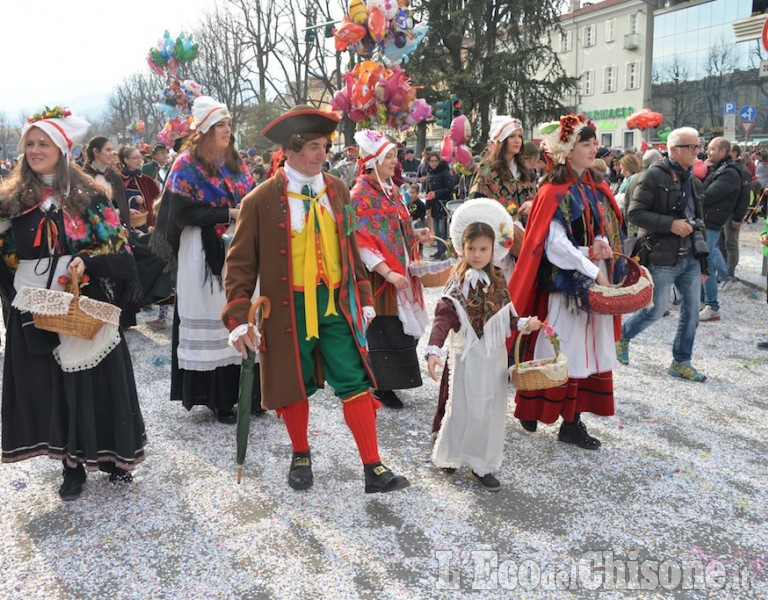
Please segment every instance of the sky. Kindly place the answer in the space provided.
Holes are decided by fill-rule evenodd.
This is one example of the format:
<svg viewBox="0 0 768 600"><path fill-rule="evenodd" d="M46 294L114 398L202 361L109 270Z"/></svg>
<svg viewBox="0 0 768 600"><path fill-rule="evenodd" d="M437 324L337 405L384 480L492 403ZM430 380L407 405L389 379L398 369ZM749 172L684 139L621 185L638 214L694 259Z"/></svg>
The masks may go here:
<svg viewBox="0 0 768 600"><path fill-rule="evenodd" d="M99 115L104 109L111 90L126 77L138 72L150 73L145 60L148 51L167 28L174 39L181 30L189 33L206 11L213 8L214 0L134 0L118 3L106 0L1 0L4 7L0 37L0 113L4 113L12 124L44 107L60 104L85 117ZM6 2L14 6L5 7Z"/></svg>

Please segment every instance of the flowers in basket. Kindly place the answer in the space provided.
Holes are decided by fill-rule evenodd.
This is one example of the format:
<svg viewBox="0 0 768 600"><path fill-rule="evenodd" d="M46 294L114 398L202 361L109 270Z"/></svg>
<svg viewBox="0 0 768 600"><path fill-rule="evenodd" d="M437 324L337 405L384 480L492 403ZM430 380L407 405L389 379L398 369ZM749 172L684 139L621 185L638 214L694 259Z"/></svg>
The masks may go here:
<svg viewBox="0 0 768 600"><path fill-rule="evenodd" d="M58 284L68 289L72 289L73 285L72 281L69 275L61 275L57 280ZM89 275L84 274L78 279L79 288L81 289L90 283L90 279Z"/></svg>
<svg viewBox="0 0 768 600"><path fill-rule="evenodd" d="M545 336L553 348L555 355L554 359L550 358L547 358L522 362L518 366L518 368L521 372L532 369L541 368L552 363L553 361L559 362L561 356L560 351L560 341L553 327L547 321L543 321L540 333Z"/></svg>
<svg viewBox="0 0 768 600"><path fill-rule="evenodd" d="M542 330L541 330L552 346L556 356L560 354L560 341L553 327L546 320L542 322Z"/></svg>
<svg viewBox="0 0 768 600"><path fill-rule="evenodd" d="M545 320L540 331L546 337L556 353L554 357L537 359L523 362L520 361L520 343L523 336L518 334L514 349L515 364L509 368L509 375L513 383L518 390L536 390L552 388L564 384L568 379L568 364L567 357L560 353L560 341L553 327Z"/></svg>

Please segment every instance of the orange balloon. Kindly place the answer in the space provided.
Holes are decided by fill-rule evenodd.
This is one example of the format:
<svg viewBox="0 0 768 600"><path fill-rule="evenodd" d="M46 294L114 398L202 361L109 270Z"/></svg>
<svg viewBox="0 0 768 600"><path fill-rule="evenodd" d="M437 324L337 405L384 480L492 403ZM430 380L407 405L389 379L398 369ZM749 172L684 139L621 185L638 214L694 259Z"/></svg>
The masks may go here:
<svg viewBox="0 0 768 600"><path fill-rule="evenodd" d="M636 128L641 130L658 127L661 123L664 117L659 113L646 109L633 113L626 118L627 126L631 128Z"/></svg>
<svg viewBox="0 0 768 600"><path fill-rule="evenodd" d="M383 13L377 6L369 10L368 23L368 30L373 40L378 43L383 41L386 34L386 29L387 21Z"/></svg>
<svg viewBox="0 0 768 600"><path fill-rule="evenodd" d="M366 27L353 23L352 21L345 17L341 25L334 29L333 33L335 38L348 44L354 43L362 39L365 35L367 31Z"/></svg>

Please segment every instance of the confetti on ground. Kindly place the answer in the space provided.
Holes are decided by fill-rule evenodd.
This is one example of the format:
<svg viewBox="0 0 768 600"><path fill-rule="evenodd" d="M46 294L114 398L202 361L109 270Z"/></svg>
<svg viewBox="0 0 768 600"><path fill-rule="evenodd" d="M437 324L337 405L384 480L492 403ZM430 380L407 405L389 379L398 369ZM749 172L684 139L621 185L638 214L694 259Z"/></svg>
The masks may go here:
<svg viewBox="0 0 768 600"><path fill-rule="evenodd" d="M365 495L358 454L332 390L321 390L311 401L310 441L313 445L315 486L298 494L285 484L290 450L284 426L272 413L253 418L243 484L235 484L235 427L220 424L201 406L189 412L169 401L170 329L157 333L145 325L154 313L140 313L138 328L127 333L150 440L146 459L131 485L111 485L104 474L90 474L81 499L63 504L56 493L61 481L61 464L42 458L0 466L0 488L5 490L0 520L1 599L52 598L302 598L595 598L594 582L606 589L607 557L628 567L650 563L723 565L729 588L716 595L714 588L674 586L678 597L768 598L765 458L768 454L768 354L754 348L757 340L768 340L768 310L763 293L736 286L720 294L722 322L700 324L693 364L709 378L701 385L666 376L678 314L677 308L630 344L630 364L615 369L616 417L583 416L590 432L604 442L599 452L588 452L557 442L557 425L541 425L533 435L519 427L510 401L504 462L498 476L504 488L494 495L471 484L467 468L450 475L430 466L430 432L438 387L423 371L424 387L401 392L406 408L400 411L381 409L377 420L384 463L413 482L409 490L385 495ZM743 228L740 272L749 272L759 283L758 226ZM593 567L587 582L578 577L578 567L585 562ZM432 312L440 290L429 289L424 296ZM661 597L670 594L658 584L641 597ZM639 597L616 587L605 598Z"/></svg>

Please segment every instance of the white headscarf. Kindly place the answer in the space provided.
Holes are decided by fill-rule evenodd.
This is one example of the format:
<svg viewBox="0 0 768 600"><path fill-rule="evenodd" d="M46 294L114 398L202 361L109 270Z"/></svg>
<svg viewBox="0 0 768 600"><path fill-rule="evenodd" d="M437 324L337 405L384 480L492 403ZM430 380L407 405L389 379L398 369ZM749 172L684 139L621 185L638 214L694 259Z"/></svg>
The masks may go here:
<svg viewBox="0 0 768 600"><path fill-rule="evenodd" d="M211 97L207 96L199 96L193 101L192 113L194 120L191 128L204 134L209 130L211 126L225 118L231 118L231 114L225 105Z"/></svg>
<svg viewBox="0 0 768 600"><path fill-rule="evenodd" d="M72 148L81 141L89 129L90 125L86 120L71 114L67 109L55 109L51 111L46 110L41 116L36 115L28 119L22 130L18 150L24 152L27 136L32 128L38 128L48 135L64 156L70 157ZM56 115L47 118L47 114Z"/></svg>
<svg viewBox="0 0 768 600"><path fill-rule="evenodd" d="M355 133L354 138L358 145L365 168L372 168L377 164L382 164L388 152L392 149L396 147L383 133L369 129L365 129Z"/></svg>
<svg viewBox="0 0 768 600"><path fill-rule="evenodd" d="M490 137L490 141L494 143L502 142L516 130L518 129L522 130L523 126L521 120L507 115L498 115L493 117L491 122Z"/></svg>

